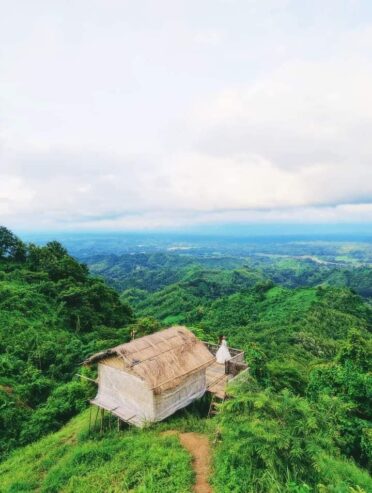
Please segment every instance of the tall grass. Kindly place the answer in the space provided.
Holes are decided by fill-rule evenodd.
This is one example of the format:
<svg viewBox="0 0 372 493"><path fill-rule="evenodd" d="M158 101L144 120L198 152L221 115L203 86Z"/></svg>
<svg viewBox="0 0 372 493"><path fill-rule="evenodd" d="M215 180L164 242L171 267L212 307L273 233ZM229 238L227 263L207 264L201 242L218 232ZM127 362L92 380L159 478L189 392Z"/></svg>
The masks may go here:
<svg viewBox="0 0 372 493"><path fill-rule="evenodd" d="M144 493L185 493L191 491L193 480L193 474L190 456L181 446L176 436L164 436L156 429L143 430L129 429L119 432L105 432L102 437L96 434L87 436L88 412L85 412L72 421L60 431L16 452L0 466L0 492L5 493L37 492L46 493L84 493L88 492L103 493L129 492Z"/></svg>

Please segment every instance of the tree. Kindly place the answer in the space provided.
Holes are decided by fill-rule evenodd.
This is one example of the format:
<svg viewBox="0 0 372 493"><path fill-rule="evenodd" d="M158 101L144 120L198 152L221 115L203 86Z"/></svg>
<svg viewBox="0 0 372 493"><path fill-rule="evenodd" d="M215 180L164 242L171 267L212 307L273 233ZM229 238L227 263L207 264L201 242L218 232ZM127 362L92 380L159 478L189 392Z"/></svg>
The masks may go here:
<svg viewBox="0 0 372 493"><path fill-rule="evenodd" d="M18 261L24 261L26 258L26 248L24 243L20 239L4 226L0 226L0 258L9 258Z"/></svg>
<svg viewBox="0 0 372 493"><path fill-rule="evenodd" d="M368 432L372 415L371 396L372 380L370 371L371 351L371 338L364 337L360 330L351 329L348 334L348 338L343 343L339 352L333 362L319 365L310 372L309 383L307 391L308 397L316 402L324 395L336 396L341 401L347 404L346 411L340 422L341 430L339 444L343 453L354 458L361 465L366 466L371 459L366 444L370 437Z"/></svg>
<svg viewBox="0 0 372 493"><path fill-rule="evenodd" d="M349 363L365 371L369 371L371 369L372 353L372 349L371 340L364 338L360 330L354 328L349 331L347 340L343 344L337 359L339 363L345 365Z"/></svg>
<svg viewBox="0 0 372 493"><path fill-rule="evenodd" d="M133 324L132 324L131 328L132 338L136 338L151 334L161 329L160 323L155 319L151 317L144 317L139 319Z"/></svg>
<svg viewBox="0 0 372 493"><path fill-rule="evenodd" d="M48 273L50 279L54 281L70 278L80 282L84 282L88 275L88 271L87 267L68 255L67 251L58 241L52 241L41 247L31 244L28 245L28 261L29 267L33 270L44 271Z"/></svg>

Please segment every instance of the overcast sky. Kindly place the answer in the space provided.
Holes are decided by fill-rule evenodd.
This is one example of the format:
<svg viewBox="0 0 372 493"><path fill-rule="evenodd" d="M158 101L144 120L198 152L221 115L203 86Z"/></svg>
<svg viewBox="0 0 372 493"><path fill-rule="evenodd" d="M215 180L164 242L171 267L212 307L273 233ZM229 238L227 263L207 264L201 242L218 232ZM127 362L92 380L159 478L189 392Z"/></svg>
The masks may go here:
<svg viewBox="0 0 372 493"><path fill-rule="evenodd" d="M235 222L372 223L372 2L368 0L134 0L0 0L0 223L16 229L139 230Z"/></svg>

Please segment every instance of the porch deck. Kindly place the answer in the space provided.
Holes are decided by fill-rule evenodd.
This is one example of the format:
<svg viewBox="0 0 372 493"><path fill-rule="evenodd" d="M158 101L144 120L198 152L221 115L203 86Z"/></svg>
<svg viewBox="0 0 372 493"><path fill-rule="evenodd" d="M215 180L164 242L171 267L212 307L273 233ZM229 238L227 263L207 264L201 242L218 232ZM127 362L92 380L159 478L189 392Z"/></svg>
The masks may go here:
<svg viewBox="0 0 372 493"><path fill-rule="evenodd" d="M231 359L222 364L215 362L206 369L206 373L207 391L213 394L218 398L223 399L226 397L226 387L229 382L242 371L247 370L248 366L244 361L244 352L238 349L229 348L230 354L232 355ZM215 355L218 349L218 346L210 343L205 343L211 353Z"/></svg>
<svg viewBox="0 0 372 493"><path fill-rule="evenodd" d="M225 375L225 366L216 362L207 368L206 373L207 390L211 393L217 395L215 396L221 399L224 399L226 395L226 388L228 381L233 377L230 375Z"/></svg>

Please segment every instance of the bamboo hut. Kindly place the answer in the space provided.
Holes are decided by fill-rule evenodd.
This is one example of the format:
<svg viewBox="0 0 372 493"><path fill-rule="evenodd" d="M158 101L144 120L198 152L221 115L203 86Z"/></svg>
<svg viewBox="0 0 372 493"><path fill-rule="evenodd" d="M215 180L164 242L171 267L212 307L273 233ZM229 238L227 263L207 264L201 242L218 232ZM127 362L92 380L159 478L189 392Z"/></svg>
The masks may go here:
<svg viewBox="0 0 372 493"><path fill-rule="evenodd" d="M103 409L109 411L124 421L140 426L148 422L160 421L189 404L195 399L199 398L207 391L206 372L207 367L214 363L215 359L204 343L197 339L193 333L183 326L175 326L95 354L86 360L85 364L98 363L98 391L96 397L90 402Z"/></svg>

